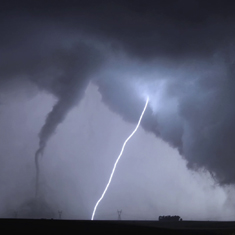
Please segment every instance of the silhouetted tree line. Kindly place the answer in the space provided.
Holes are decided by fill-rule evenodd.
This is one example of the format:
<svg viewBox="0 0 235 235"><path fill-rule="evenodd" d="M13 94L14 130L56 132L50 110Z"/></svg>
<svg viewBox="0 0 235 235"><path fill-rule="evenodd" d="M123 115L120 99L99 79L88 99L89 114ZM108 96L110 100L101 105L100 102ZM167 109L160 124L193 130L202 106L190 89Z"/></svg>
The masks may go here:
<svg viewBox="0 0 235 235"><path fill-rule="evenodd" d="M182 218L181 217L176 215L175 216L171 216L169 215L167 216L159 216L159 221L182 221Z"/></svg>

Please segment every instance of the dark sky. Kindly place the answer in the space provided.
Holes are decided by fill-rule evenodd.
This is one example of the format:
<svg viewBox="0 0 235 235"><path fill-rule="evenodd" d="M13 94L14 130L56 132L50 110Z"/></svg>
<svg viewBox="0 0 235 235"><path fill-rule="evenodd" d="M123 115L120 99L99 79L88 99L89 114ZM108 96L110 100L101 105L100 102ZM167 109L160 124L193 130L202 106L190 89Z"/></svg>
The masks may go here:
<svg viewBox="0 0 235 235"><path fill-rule="evenodd" d="M191 172L208 175L221 191L230 186L232 192L235 181L234 160L235 144L235 114L234 103L235 97L234 62L235 50L234 5L228 1L115 1L86 1L2 1L0 9L0 103L0 123L4 130L0 136L2 141L2 162L10 165L17 154L25 155L21 162L18 157L14 167L20 171L22 164L29 164L27 159L34 158L34 152L41 146L52 155L59 154L57 149L63 142L72 146L76 145L69 135L59 140L52 150L51 143L58 134L57 129L67 122L69 114L87 98L86 93L95 99L100 95L100 102L93 106L93 110L106 106L107 115L121 118L123 125L135 125L144 106L146 95L151 99L141 125L146 135L151 135L158 145L159 141L173 151ZM105 114L100 116L104 120L99 128L90 122L92 133L89 139L94 140L92 154L105 147L97 140L107 133ZM95 198L83 203L82 211L78 216L86 218L90 212ZM27 148L23 142L20 148L10 137L28 139ZM79 180L83 199L87 188L82 181L85 174L84 169ZM18 191L23 195L30 195L32 184ZM4 185L8 184L7 170L2 163L3 179ZM85 123L78 132L84 137L86 132ZM89 119L95 121L84 111L81 120ZM49 175L47 181L53 183L59 180ZM42 101L35 101L35 105L26 106L31 102L41 96ZM28 115L18 119L18 113L22 113L24 109ZM143 137L138 146L146 144L147 140ZM34 181L32 168L28 178ZM233 203L229 195L225 205ZM75 181L72 172L69 177L72 183ZM114 148L116 142L110 144L110 151ZM85 148L75 153L81 155L80 151L89 151ZM53 158L45 155L43 160L46 165L46 158ZM84 156L80 156L80 161L86 161ZM99 111L94 111L93 115L100 115ZM88 177L87 181L90 185L93 181ZM121 138L119 132L120 142L124 141L125 137ZM102 160L102 153L96 157ZM72 168L72 163L64 168ZM93 138L98 132L100 137ZM170 158L165 164L170 164ZM199 212L195 213L199 219ZM12 192L9 186L7 191ZM97 184L102 188L102 183ZM74 128L71 124L68 128ZM93 169L87 169L88 173ZM92 194L98 194L95 190ZM156 150L152 149L151 154Z"/></svg>

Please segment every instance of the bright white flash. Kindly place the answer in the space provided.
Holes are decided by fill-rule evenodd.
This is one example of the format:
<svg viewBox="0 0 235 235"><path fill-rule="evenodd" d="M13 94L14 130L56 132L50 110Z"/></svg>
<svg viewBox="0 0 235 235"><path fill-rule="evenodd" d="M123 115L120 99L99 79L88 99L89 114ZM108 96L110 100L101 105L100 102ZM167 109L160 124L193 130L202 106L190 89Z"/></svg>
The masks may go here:
<svg viewBox="0 0 235 235"><path fill-rule="evenodd" d="M97 202L95 206L93 211L91 220L93 220L93 218L94 218L97 207L98 206L100 202L103 198L110 184L114 173L116 168L116 166L120 158L121 157L124 150L126 144L130 138L134 135L138 128L141 122L143 116L147 107L149 100L148 96L146 102L146 103L140 117L136 127L129 137L126 139L123 145L120 153L115 163L111 174L108 182L100 198Z"/></svg>

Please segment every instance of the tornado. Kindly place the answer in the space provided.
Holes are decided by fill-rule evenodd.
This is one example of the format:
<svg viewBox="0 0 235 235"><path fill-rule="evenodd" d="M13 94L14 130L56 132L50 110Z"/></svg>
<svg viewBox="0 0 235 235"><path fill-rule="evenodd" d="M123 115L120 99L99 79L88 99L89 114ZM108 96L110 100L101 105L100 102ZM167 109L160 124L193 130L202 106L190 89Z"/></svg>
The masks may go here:
<svg viewBox="0 0 235 235"><path fill-rule="evenodd" d="M44 124L39 134L39 147L35 153L35 157L36 179L36 185L35 196L37 197L39 196L39 192L40 170L39 160L40 156L42 156L47 145L48 141L53 134L54 134L56 129L59 124L63 122L71 108L73 108L81 99L83 97L84 91L88 84L88 80L71 79L71 83L70 84L64 92L64 93L57 102L47 116Z"/></svg>
<svg viewBox="0 0 235 235"><path fill-rule="evenodd" d="M36 189L35 194L37 198L39 196L40 186L40 166L39 162L40 156L42 156L50 138L55 132L59 124L61 124L65 119L69 111L78 104L83 97L87 86L92 79L92 76L97 75L100 68L102 64L102 58L99 53L95 48L80 42L72 52L67 55L63 55L61 60L63 61L63 70L61 76L53 78L53 84L49 87L46 88L54 93L57 100L52 109L45 118L45 122L41 129L39 133L39 146L35 154L36 182Z"/></svg>
<svg viewBox="0 0 235 235"><path fill-rule="evenodd" d="M35 198L39 197L38 196L39 186L39 176L40 172L39 163L39 159L40 155L43 155L43 149L41 147L36 151L35 155L35 159L36 175L36 179L35 194Z"/></svg>

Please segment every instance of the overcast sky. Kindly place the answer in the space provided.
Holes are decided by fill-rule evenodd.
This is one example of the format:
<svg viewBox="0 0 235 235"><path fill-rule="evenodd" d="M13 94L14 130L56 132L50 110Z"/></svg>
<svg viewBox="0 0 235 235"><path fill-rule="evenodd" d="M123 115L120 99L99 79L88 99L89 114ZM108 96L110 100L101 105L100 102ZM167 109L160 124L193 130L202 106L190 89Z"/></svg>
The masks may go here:
<svg viewBox="0 0 235 235"><path fill-rule="evenodd" d="M63 212L62 217L68 219L90 219L95 204L101 195L106 185L114 163L125 140L134 129L144 106L147 95L150 100L140 127L128 144L118 165L112 182L104 198L98 206L95 219L117 219L117 210L122 210L122 219L157 219L159 215L179 215L184 219L207 220L234 220L235 147L234 71L235 37L233 26L235 22L234 6L225 1L147 1L109 1L41 1L37 3L8 1L3 3L0 12L0 28L2 33L0 40L0 163L0 216L11 217L18 211L18 217L40 217L52 211L57 218L59 209ZM35 207L36 167L37 163L39 167L38 200L42 203L40 214Z"/></svg>

